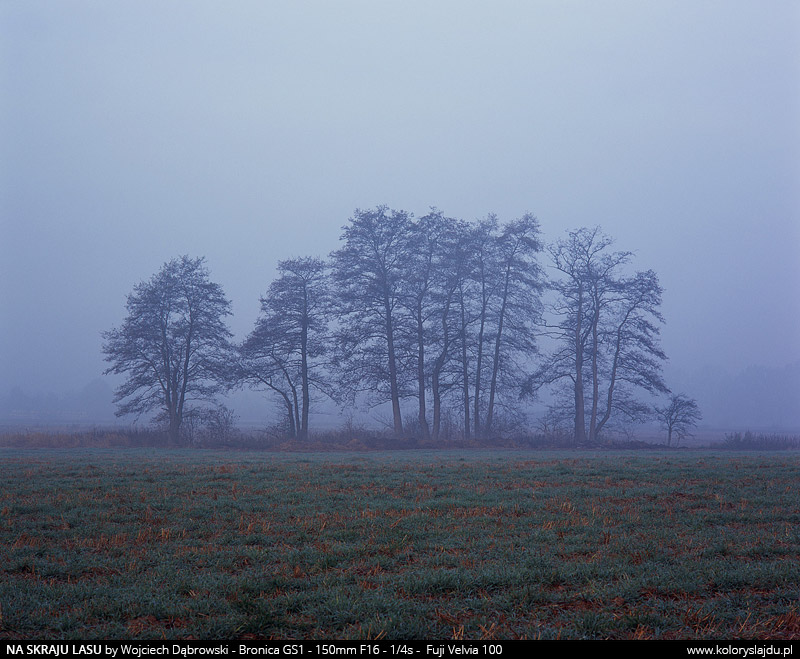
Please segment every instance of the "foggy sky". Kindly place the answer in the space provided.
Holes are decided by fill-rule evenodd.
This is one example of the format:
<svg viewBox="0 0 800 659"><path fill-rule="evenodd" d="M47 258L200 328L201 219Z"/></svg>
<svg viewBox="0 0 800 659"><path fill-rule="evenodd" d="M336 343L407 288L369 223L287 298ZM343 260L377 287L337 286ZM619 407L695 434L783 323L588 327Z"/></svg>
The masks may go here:
<svg viewBox="0 0 800 659"><path fill-rule="evenodd" d="M800 360L800 4L788 1L764 2L464 2L104 2L4 0L0 10L0 395L14 386L36 391L65 391L82 387L102 373L101 332L123 321L125 296L169 259L182 254L205 256L212 275L233 302L232 329L240 340L252 327L278 259L329 255L354 209L384 204L423 215L432 206L471 221L495 212L504 221L534 212L548 241L574 228L600 224L621 249L636 251L635 267L656 270L665 289L663 345L670 358L668 373L693 395L694 375L710 368L739 372L751 366L782 368Z"/></svg>

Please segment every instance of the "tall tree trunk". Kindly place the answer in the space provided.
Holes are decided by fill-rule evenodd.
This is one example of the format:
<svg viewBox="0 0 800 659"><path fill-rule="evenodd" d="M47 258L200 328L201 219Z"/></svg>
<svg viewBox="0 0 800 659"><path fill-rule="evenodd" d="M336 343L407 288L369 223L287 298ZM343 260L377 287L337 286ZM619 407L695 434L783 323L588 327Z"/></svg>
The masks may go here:
<svg viewBox="0 0 800 659"><path fill-rule="evenodd" d="M440 379L441 372L444 365L448 358L450 346L450 339L448 323L448 319L453 290L451 289L441 317L442 327L442 336L443 342L442 349L435 362L432 371L433 418L433 428L432 435L434 440L438 440L440 434L441 422L441 402Z"/></svg>
<svg viewBox="0 0 800 659"><path fill-rule="evenodd" d="M289 436L293 439L297 438L297 430L294 405L288 395L282 393L287 410L287 417L289 425Z"/></svg>
<svg viewBox="0 0 800 659"><path fill-rule="evenodd" d="M461 350L462 384L464 415L464 440L470 439L471 435L470 400L469 383L469 371L467 341L467 333L466 312L463 294L463 290L461 290L460 303L460 332Z"/></svg>
<svg viewBox="0 0 800 659"><path fill-rule="evenodd" d="M586 439L585 419L585 405L583 385L583 343L582 338L583 306L582 291L579 288L579 304L577 312L575 335L575 380L574 384L575 420L575 446L577 446Z"/></svg>
<svg viewBox="0 0 800 659"><path fill-rule="evenodd" d="M478 350L474 390L474 400L473 423L476 438L482 437L483 430L480 418L480 405L481 377L483 354L484 335L487 309L487 304L484 297L480 320L480 326L477 343Z"/></svg>
<svg viewBox="0 0 800 659"><path fill-rule="evenodd" d="M172 410L170 413L168 432L168 440L170 446L180 446L180 432L181 420L176 411Z"/></svg>
<svg viewBox="0 0 800 659"><path fill-rule="evenodd" d="M602 429L611 416L613 403L613 398L618 368L620 354L622 347L622 324L618 328L614 354L607 392L606 408L602 419L598 422L596 432L598 436Z"/></svg>
<svg viewBox="0 0 800 659"><path fill-rule="evenodd" d="M592 321L592 365L591 369L592 377L592 403L590 419L589 436L589 442L592 443L596 442L598 429L597 428L598 404L599 394L598 364L598 352L599 348L598 333L598 317L599 311L596 307Z"/></svg>
<svg viewBox="0 0 800 659"><path fill-rule="evenodd" d="M302 441L308 439L309 412L310 400L308 368L308 292L304 289L304 295L302 316L301 323L301 383L302 407L299 437Z"/></svg>
<svg viewBox="0 0 800 659"><path fill-rule="evenodd" d="M293 437L296 437L301 427L300 401L298 396L297 387L290 375L286 367L282 362L275 360L278 366L282 372L291 392L291 400L285 392L281 392L284 397L291 408L289 416L293 416L293 422L289 425L294 425Z"/></svg>
<svg viewBox="0 0 800 659"><path fill-rule="evenodd" d="M186 337L185 354L183 359L180 388L180 393L177 405L176 420L175 439L176 443L179 442L179 436L180 426L182 422L188 384L190 379L189 372L190 358L194 347L194 318L190 312L189 323L189 329Z"/></svg>
<svg viewBox="0 0 800 659"><path fill-rule="evenodd" d="M498 322L497 334L495 342L489 400L484 430L486 437L490 433L493 420L493 415L499 367L501 344L505 313L509 289L510 275L510 265L506 270L503 294Z"/></svg>
<svg viewBox="0 0 800 659"><path fill-rule="evenodd" d="M178 385L176 381L176 375L173 371L168 378L169 383L165 395L165 401L168 418L168 444L171 446L180 446L180 441L181 411L179 403Z"/></svg>
<svg viewBox="0 0 800 659"><path fill-rule="evenodd" d="M387 336L388 363L390 382L390 393L393 415L393 426L395 435L399 437L403 435L403 429L399 397L399 391L395 347L394 342L393 323L390 304L388 298L384 298L385 321Z"/></svg>
<svg viewBox="0 0 800 659"><path fill-rule="evenodd" d="M296 437L299 432L301 427L300 402L298 398L297 388L293 385L291 387L293 403L294 417L294 421L296 429Z"/></svg>
<svg viewBox="0 0 800 659"><path fill-rule="evenodd" d="M585 406L583 385L580 379L582 376L582 370L579 366L579 372L576 377L575 390L575 432L574 443L576 447L586 439L585 418Z"/></svg>
<svg viewBox="0 0 800 659"><path fill-rule="evenodd" d="M435 370L432 374L432 395L433 399L432 422L431 436L434 441L438 441L440 433L441 423L441 403L440 382L439 380L440 376L439 372Z"/></svg>
<svg viewBox="0 0 800 659"><path fill-rule="evenodd" d="M424 439L430 439L430 430L427 419L426 400L426 395L424 362L425 358L424 329L422 315L421 301L418 301L416 309L417 339L417 371L418 399L419 405L418 418Z"/></svg>

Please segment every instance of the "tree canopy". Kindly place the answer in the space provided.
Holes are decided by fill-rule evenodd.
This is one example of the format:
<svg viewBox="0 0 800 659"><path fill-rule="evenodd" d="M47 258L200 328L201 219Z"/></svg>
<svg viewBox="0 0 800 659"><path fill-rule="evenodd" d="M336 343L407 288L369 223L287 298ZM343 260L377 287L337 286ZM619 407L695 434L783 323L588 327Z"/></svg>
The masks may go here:
<svg viewBox="0 0 800 659"><path fill-rule="evenodd" d="M123 375L127 378L116 390L114 400L118 405L117 415L136 414L158 411L166 423L171 443L178 443L181 424L190 401L207 401L222 390L229 376L230 333L224 318L231 314L231 306L219 285L211 281L203 258L193 259L183 255L166 263L149 280L136 284L126 303L127 315L120 327L111 329L103 334L105 359L111 364L105 373Z"/></svg>
<svg viewBox="0 0 800 659"><path fill-rule="evenodd" d="M542 427L572 426L574 444L595 443L610 429L657 416L668 431L682 437L701 416L691 400L674 396L669 407L655 408L641 397L670 393L661 373L666 356L660 345L662 289L655 271L632 269L633 253L614 249L614 241L598 227L576 229L550 244L543 242L538 221L530 212L505 223L492 214L475 223L448 217L435 208L417 219L408 211L380 207L356 210L343 228L340 247L327 260L303 256L278 262L278 274L261 299L261 313L251 333L234 350L225 320L232 310L219 285L211 281L203 259L177 258L165 264L151 279L136 285L127 300L128 315L121 326L104 333L107 373L124 374L127 378L117 391L118 414L159 413L176 443L188 401L207 400L224 390L244 385L271 391L285 411L288 435L306 439L315 392L349 407L358 401L391 409L388 425L396 437L411 434L426 440L456 436L485 439L522 427L521 399L546 391L554 395ZM549 276L541 258L548 256Z"/></svg>

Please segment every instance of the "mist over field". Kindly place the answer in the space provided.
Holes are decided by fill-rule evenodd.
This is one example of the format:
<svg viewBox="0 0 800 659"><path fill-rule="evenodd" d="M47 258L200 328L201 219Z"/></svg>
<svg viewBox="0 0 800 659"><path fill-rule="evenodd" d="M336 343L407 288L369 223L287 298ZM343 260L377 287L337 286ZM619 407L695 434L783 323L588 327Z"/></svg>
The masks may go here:
<svg viewBox="0 0 800 659"><path fill-rule="evenodd" d="M113 391L124 379L106 374L102 333L122 325L127 295L178 256L204 257L211 276L233 304L229 324L236 342L244 341L260 316L261 302L284 259L328 256L342 248L343 229L357 210L385 206L423 217L435 206L448 217L476 223L495 213L502 224L531 213L538 219L544 248L582 227L601 226L617 250L631 251L633 269L654 270L663 289L660 336L666 385L697 400L704 430L800 431L800 6L790 2L663 3L243 2L231 6L200 2L36 2L11 0L0 5L0 233L0 426L130 423L114 416ZM246 390L222 398L247 426L275 424L282 411L262 393ZM336 426L350 413L327 401L312 414L312 426ZM548 399L519 403L535 420ZM386 414L358 408L366 423L381 425ZM543 248L536 258L546 276L555 274ZM548 339L536 338L543 353Z"/></svg>
<svg viewBox="0 0 800 659"><path fill-rule="evenodd" d="M90 650L89 638L129 653L334 654L502 654L505 640L654 640L696 652L789 654L800 635L800 497L800 3L789 0L603 0L292 0L171 0L1 0L0 19L0 639L13 655L42 651Z"/></svg>

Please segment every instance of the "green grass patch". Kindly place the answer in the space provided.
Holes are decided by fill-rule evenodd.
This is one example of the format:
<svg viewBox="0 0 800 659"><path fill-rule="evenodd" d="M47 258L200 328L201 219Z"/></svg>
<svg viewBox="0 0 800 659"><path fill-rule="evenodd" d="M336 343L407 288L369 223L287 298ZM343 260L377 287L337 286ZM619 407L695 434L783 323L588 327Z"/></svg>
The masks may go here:
<svg viewBox="0 0 800 659"><path fill-rule="evenodd" d="M800 639L800 510L798 458L795 454L481 452L439 452L290 454L142 449L0 450L0 639L229 639L238 638L325 639L504 639L531 638Z"/></svg>

